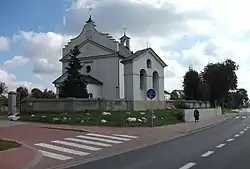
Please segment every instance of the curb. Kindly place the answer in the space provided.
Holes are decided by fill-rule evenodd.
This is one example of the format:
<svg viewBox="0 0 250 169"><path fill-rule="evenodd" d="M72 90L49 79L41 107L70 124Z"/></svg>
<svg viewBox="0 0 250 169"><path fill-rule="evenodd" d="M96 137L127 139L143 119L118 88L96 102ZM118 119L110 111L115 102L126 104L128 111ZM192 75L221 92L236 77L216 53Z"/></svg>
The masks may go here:
<svg viewBox="0 0 250 169"><path fill-rule="evenodd" d="M39 127L42 128L56 130L62 130L69 131L82 132L90 132L90 131L82 129L71 129L67 128L53 127Z"/></svg>
<svg viewBox="0 0 250 169"><path fill-rule="evenodd" d="M32 161L28 163L25 167L22 168L24 169L31 169L37 165L40 161L42 157L42 154L39 152L34 148L30 146L28 146L28 145L21 142L20 141L7 138L2 138L2 139L11 141L19 143L20 145L32 150L33 151L35 152L35 156Z"/></svg>
<svg viewBox="0 0 250 169"><path fill-rule="evenodd" d="M164 139L156 141L153 142L148 144L144 144L140 146L132 147L134 148L129 148L125 150L115 153L107 154L109 155L104 155L100 157L95 158L95 157L89 159L85 161L79 160L71 163L59 165L57 166L46 168L47 169L68 169L71 167L72 167L86 163L92 162L98 160L100 160L117 155L124 154L122 153L127 153L151 146L153 146L157 144L159 144L163 142L168 142L176 140L186 136L194 134L205 130L210 128L218 126L218 125L226 123L234 119L235 116L231 117L233 118L226 119L221 121L214 124L199 128L195 130L185 133L179 134L169 139Z"/></svg>

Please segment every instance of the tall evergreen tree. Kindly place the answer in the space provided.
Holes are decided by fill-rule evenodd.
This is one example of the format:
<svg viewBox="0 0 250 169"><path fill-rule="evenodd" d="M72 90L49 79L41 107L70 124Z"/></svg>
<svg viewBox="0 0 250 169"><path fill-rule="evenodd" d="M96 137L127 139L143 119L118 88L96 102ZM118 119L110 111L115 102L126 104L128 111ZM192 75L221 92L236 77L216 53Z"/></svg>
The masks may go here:
<svg viewBox="0 0 250 169"><path fill-rule="evenodd" d="M78 58L76 57L81 53L79 50L77 46L75 46L73 50L70 51L71 58L70 59L69 66L65 69L67 69L67 78L63 83L61 88L60 97L67 97L84 98L88 98L87 84L86 81L83 80L83 75L80 74L80 70L82 67Z"/></svg>

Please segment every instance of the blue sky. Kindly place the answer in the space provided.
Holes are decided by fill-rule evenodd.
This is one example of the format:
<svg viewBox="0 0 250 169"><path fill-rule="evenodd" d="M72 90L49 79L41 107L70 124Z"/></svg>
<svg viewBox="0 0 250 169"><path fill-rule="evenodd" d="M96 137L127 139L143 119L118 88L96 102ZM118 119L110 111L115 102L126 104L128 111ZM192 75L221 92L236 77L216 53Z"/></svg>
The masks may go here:
<svg viewBox="0 0 250 169"><path fill-rule="evenodd" d="M20 31L48 32L59 32L62 26L63 16L65 9L69 7L68 0L10 0L6 1L0 1L0 21L5 25L0 27L0 36L8 37L10 40L15 34L19 34ZM34 67L25 65L24 66L16 68L7 69L9 73L15 74L16 78L21 81L30 80L35 83L40 83L39 79L33 77L32 68ZM22 47L20 46L20 42L15 43L11 41L9 50L0 52L0 61L2 62L6 60L10 59L14 56L22 55Z"/></svg>

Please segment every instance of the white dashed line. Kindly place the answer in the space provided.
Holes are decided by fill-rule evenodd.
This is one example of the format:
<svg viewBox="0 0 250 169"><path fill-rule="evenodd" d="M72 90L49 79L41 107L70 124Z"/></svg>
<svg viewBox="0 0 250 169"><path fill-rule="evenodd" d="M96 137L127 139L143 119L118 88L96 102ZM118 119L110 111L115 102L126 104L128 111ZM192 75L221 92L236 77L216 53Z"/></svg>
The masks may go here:
<svg viewBox="0 0 250 169"><path fill-rule="evenodd" d="M207 157L214 153L214 151L209 151L201 155L203 157Z"/></svg>
<svg viewBox="0 0 250 169"><path fill-rule="evenodd" d="M226 141L230 142L234 140L233 138L229 139Z"/></svg>
<svg viewBox="0 0 250 169"><path fill-rule="evenodd" d="M247 131L249 129L245 128L244 131Z"/></svg>
<svg viewBox="0 0 250 169"><path fill-rule="evenodd" d="M197 164L195 163L189 163L185 165L178 169L189 169Z"/></svg>
<svg viewBox="0 0 250 169"><path fill-rule="evenodd" d="M241 131L240 134L243 134L244 132L245 131Z"/></svg>
<svg viewBox="0 0 250 169"><path fill-rule="evenodd" d="M90 154L85 152L84 152L70 149L62 147L52 145L44 143L37 143L39 144L35 144L35 145L46 148L55 150L71 154L83 156Z"/></svg>
<svg viewBox="0 0 250 169"><path fill-rule="evenodd" d="M227 144L220 144L215 147L220 148L221 148Z"/></svg>
<svg viewBox="0 0 250 169"><path fill-rule="evenodd" d="M233 137L239 137L241 135L237 134Z"/></svg>
<svg viewBox="0 0 250 169"><path fill-rule="evenodd" d="M246 119L246 116L242 116L242 119Z"/></svg>
<svg viewBox="0 0 250 169"><path fill-rule="evenodd" d="M238 116L235 118L238 119L240 117Z"/></svg>
<svg viewBox="0 0 250 169"><path fill-rule="evenodd" d="M55 159L60 160L68 160L73 158L68 156L63 155L50 152L46 151L39 150L39 153L40 151L43 155L44 156Z"/></svg>
<svg viewBox="0 0 250 169"><path fill-rule="evenodd" d="M113 134L113 135L121 137L130 138L139 138L137 136L133 136L120 134Z"/></svg>
<svg viewBox="0 0 250 169"><path fill-rule="evenodd" d="M89 136L99 137L111 139L124 141L128 141L131 139L125 138L124 138L113 136L99 134L91 133L87 133L89 134L85 134Z"/></svg>
<svg viewBox="0 0 250 169"><path fill-rule="evenodd" d="M73 141L81 143L90 144L98 146L107 147L113 146L111 144L107 144L93 141L79 139L71 138L66 138L63 140L72 141Z"/></svg>
<svg viewBox="0 0 250 169"><path fill-rule="evenodd" d="M51 141L51 142L64 145L78 148L89 150L94 151L98 151L102 149L103 148L99 148L85 145L81 144L74 143L66 141L54 140L56 141Z"/></svg>
<svg viewBox="0 0 250 169"><path fill-rule="evenodd" d="M104 142L116 144L124 143L123 142L114 140L100 138L87 136L81 135L75 137L82 138L92 140Z"/></svg>

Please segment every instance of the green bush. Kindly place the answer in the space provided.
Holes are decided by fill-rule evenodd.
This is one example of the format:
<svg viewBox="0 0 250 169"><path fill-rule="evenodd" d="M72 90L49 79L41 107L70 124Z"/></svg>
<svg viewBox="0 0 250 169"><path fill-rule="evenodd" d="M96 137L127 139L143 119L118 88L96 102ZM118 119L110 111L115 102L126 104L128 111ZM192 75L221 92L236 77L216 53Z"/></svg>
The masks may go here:
<svg viewBox="0 0 250 169"><path fill-rule="evenodd" d="M174 104L175 108L180 109L188 109L189 107L185 102L180 100L181 101L176 101Z"/></svg>

